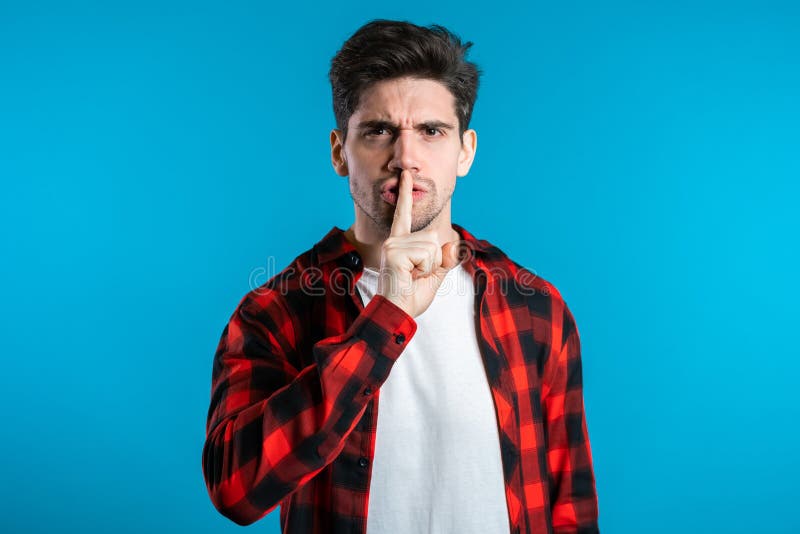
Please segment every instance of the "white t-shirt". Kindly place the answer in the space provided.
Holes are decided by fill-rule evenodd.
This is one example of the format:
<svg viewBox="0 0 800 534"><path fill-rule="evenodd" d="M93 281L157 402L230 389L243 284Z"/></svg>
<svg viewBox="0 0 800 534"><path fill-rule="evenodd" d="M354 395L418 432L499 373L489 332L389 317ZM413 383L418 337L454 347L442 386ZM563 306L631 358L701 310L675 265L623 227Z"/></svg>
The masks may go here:
<svg viewBox="0 0 800 534"><path fill-rule="evenodd" d="M474 286L469 273L460 265L449 271L430 307L416 318L417 330L395 364L379 392L377 434L370 486L367 525L367 534L441 533L476 534L510 532L495 411L487 378L478 347L475 327ZM366 268L356 286L365 306L377 291L378 272Z"/></svg>

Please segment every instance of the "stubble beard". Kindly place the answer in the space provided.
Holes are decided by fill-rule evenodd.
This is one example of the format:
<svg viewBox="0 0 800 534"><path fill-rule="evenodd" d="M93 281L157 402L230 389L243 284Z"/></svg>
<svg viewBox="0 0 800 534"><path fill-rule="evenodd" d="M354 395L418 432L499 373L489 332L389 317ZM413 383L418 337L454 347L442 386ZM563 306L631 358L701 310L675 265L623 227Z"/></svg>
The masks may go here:
<svg viewBox="0 0 800 534"><path fill-rule="evenodd" d="M360 210L372 221L381 238L385 240L390 234L396 207L389 204L384 201L381 194L381 183L376 183L367 195L352 182L348 176L351 197ZM425 199L422 205L415 203L412 208L412 219L411 232L416 232L425 229L437 218L444 208L446 201L440 204L438 191L434 182L426 179L425 183L428 190L425 195Z"/></svg>

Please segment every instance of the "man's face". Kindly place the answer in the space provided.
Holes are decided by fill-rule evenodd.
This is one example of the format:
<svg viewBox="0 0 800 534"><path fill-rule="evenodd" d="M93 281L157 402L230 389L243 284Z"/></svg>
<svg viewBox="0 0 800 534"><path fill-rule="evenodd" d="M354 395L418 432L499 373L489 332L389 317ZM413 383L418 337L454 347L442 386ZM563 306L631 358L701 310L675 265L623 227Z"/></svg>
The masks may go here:
<svg viewBox="0 0 800 534"><path fill-rule="evenodd" d="M448 228L450 224L450 200L455 187L456 177L467 174L474 155L476 136L473 130L465 131L463 144L459 136L459 128L453 96L445 86L433 80L404 77L376 83L363 92L357 109L349 119L347 139L342 146L341 132L335 129L331 136L333 165L341 176L349 176L350 192L356 207L356 217L367 217L380 234L387 235L391 227L397 198L398 179L402 170L410 170L414 178L412 231L417 231L445 218Z"/></svg>

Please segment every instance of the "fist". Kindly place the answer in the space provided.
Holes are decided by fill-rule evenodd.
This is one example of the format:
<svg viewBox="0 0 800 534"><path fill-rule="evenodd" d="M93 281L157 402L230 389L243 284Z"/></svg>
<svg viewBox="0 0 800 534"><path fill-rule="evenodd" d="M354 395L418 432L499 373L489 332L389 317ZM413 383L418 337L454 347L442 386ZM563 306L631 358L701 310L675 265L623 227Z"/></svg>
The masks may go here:
<svg viewBox="0 0 800 534"><path fill-rule="evenodd" d="M458 264L457 241L439 243L437 232L433 228L411 233L413 199L412 195L413 179L409 171L405 170L400 175L397 201L390 235L383 244L381 252L380 273L377 290L377 294L382 295L413 317L417 317L429 307L448 271Z"/></svg>

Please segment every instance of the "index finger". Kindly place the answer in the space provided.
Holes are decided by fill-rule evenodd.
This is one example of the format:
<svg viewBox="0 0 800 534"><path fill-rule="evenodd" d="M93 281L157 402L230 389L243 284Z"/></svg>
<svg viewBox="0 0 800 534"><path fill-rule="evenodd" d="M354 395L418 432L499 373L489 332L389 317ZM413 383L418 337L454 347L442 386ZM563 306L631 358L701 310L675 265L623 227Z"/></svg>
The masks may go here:
<svg viewBox="0 0 800 534"><path fill-rule="evenodd" d="M403 170L400 174L397 199L392 226L390 232L390 236L396 236L407 235L411 233L412 213L413 199L412 195L413 183L413 178L409 170Z"/></svg>

